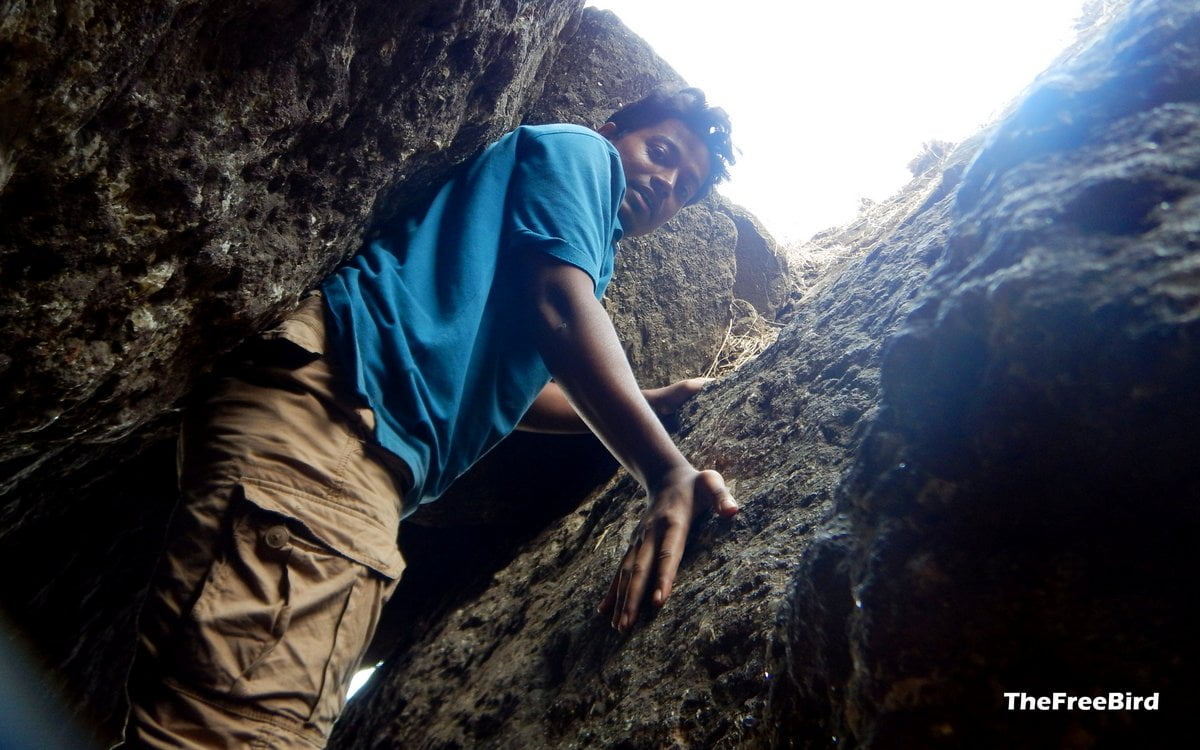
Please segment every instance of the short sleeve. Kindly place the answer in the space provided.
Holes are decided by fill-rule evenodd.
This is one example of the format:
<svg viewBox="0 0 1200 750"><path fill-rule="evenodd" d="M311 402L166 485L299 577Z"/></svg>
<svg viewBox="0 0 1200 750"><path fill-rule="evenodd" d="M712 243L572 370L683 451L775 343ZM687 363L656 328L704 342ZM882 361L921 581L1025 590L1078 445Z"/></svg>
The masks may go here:
<svg viewBox="0 0 1200 750"><path fill-rule="evenodd" d="M620 232L617 213L625 188L619 155L609 142L592 130L565 127L549 131L530 129L523 133L517 147L516 160L506 199L504 246L516 250L529 249L545 253L583 269L599 287L611 275L612 247Z"/></svg>

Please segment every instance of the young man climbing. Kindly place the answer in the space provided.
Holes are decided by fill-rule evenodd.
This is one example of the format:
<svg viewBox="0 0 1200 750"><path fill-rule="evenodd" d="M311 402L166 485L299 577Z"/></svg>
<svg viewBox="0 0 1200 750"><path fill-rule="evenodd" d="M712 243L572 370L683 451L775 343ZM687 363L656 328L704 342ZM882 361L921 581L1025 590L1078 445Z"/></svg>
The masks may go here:
<svg viewBox="0 0 1200 750"><path fill-rule="evenodd" d="M725 178L732 159L728 119L696 89L653 95L620 109L597 131L570 125L522 127L500 139L443 188L423 215L370 243L274 330L260 336L246 359L186 420L180 443L181 502L139 626L138 652L131 677L127 747L323 747L343 703L346 688L404 565L396 543L399 521L423 502L431 501L511 430L593 431L648 491L650 503L598 609L623 633L632 626L645 599L661 607L669 597L693 515L706 508L731 516L738 508L717 471L697 471L678 450L656 416L696 392L699 380L641 392L600 299L612 273L616 240L653 231Z"/></svg>

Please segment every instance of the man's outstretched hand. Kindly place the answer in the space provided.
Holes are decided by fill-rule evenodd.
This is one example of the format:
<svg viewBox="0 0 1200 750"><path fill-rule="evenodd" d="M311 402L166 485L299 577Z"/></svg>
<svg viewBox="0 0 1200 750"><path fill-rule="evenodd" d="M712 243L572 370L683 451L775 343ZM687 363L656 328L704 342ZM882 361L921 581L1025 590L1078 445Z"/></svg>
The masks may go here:
<svg viewBox="0 0 1200 750"><path fill-rule="evenodd" d="M698 471L690 467L683 467L668 473L663 482L650 492L650 504L635 530L633 537L606 595L597 610L600 615L611 615L612 626L621 632L627 632L636 619L640 605L649 590L651 603L658 607L663 606L670 594L683 553L692 519L697 512L710 508L725 518L737 514L738 506L718 472L713 470Z"/></svg>

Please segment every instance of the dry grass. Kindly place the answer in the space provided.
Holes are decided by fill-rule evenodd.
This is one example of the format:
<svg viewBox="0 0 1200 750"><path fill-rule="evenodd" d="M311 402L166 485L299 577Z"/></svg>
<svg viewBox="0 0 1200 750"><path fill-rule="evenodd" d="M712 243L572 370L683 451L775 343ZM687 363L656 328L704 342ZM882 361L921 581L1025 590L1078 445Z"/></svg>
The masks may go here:
<svg viewBox="0 0 1200 750"><path fill-rule="evenodd" d="M730 304L730 319L724 339L705 376L719 378L733 372L757 356L775 341L782 326L763 318L750 302L735 298Z"/></svg>

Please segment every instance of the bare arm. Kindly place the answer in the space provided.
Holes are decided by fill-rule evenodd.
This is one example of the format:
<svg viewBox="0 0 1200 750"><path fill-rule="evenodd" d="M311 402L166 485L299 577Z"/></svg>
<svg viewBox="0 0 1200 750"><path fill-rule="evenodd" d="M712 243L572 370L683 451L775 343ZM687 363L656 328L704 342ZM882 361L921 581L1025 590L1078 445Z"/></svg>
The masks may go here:
<svg viewBox="0 0 1200 750"><path fill-rule="evenodd" d="M590 432L588 426L578 414L558 383L550 382L539 394L516 428L520 431L566 434L580 434ZM681 405L698 392L711 378L689 378L658 389L642 389L642 394L656 414L664 416L674 413Z"/></svg>
<svg viewBox="0 0 1200 750"><path fill-rule="evenodd" d="M579 434L589 432L588 427L579 416L559 386L552 381L544 387L517 426L519 431L565 434Z"/></svg>
<svg viewBox="0 0 1200 750"><path fill-rule="evenodd" d="M652 601L660 607L668 599L696 507L711 507L726 516L737 512L737 506L717 471L698 472L678 450L639 388L607 314L594 295L592 279L580 269L531 252L529 274L534 334L543 359L575 412L648 492L650 502L600 610L611 613L613 626L625 632L633 623L646 590L652 586Z"/></svg>

